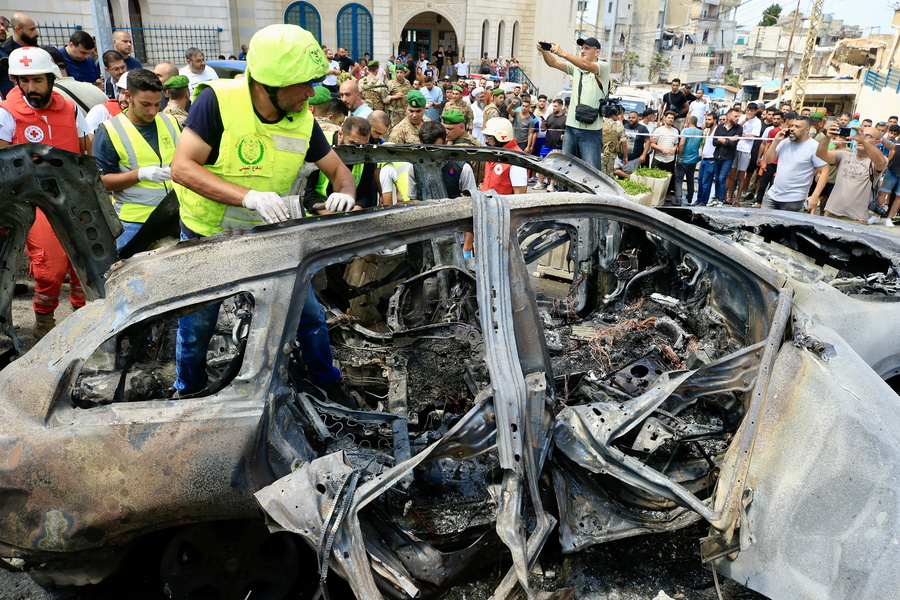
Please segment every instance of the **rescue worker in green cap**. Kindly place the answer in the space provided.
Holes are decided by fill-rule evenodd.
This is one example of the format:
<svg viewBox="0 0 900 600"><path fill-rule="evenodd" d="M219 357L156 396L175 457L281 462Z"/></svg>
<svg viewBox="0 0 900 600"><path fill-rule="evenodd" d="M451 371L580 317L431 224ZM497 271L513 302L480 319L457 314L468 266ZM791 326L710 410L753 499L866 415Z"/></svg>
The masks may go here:
<svg viewBox="0 0 900 600"><path fill-rule="evenodd" d="M306 104L315 93L313 83L321 81L329 70L328 61L313 34L293 24L274 24L261 29L250 39L245 78L200 82L195 89L193 104L172 163L172 174L180 204L181 235L183 240L208 236L230 229L248 228L287 220L292 216L282 195L287 193L304 163L313 162L328 178L334 190L326 199L326 208L333 212L349 211L355 204L355 183L351 173L330 146ZM298 345L310 380L337 402L348 403L347 395L340 384L340 371L333 366L325 317L310 285L299 321ZM179 396L201 392L207 385L206 355L218 316L219 302L180 319L176 347L176 392Z"/></svg>
<svg viewBox="0 0 900 600"><path fill-rule="evenodd" d="M388 104L386 108L391 118L391 126L394 127L404 119L406 115L406 101L407 95L412 89L411 83L406 79L407 73L407 67L402 63L398 63L395 67L395 79L387 83Z"/></svg>
<svg viewBox="0 0 900 600"><path fill-rule="evenodd" d="M442 114L448 111L455 111L459 112L463 115L465 123L465 127L467 131L471 131L474 123L474 114L470 105L466 102L462 100L462 87L458 85L454 85L446 92L447 100L442 111Z"/></svg>
<svg viewBox="0 0 900 600"><path fill-rule="evenodd" d="M386 141L390 143L399 144L416 144L420 143L419 133L418 133L423 121L425 106L427 102L424 95L420 92L416 90L412 90L407 94L406 103L407 101L406 117L392 129Z"/></svg>
<svg viewBox="0 0 900 600"><path fill-rule="evenodd" d="M388 94L388 89L387 85L383 79L377 75L380 65L378 61L372 61L367 64L368 74L360 79L359 84L360 93L368 105L373 111L384 110Z"/></svg>
<svg viewBox="0 0 900 600"><path fill-rule="evenodd" d="M168 100L166 107L160 112L173 116L181 126L187 117L191 102L188 91L189 87L189 81L187 77L182 75L178 75L169 78L163 85L165 95Z"/></svg>
<svg viewBox="0 0 900 600"><path fill-rule="evenodd" d="M320 85L315 87L315 94L307 101L309 108L320 127L325 134L332 134L341 128L330 120L328 113L332 100L331 92L325 87ZM330 136L326 135L329 140Z"/></svg>

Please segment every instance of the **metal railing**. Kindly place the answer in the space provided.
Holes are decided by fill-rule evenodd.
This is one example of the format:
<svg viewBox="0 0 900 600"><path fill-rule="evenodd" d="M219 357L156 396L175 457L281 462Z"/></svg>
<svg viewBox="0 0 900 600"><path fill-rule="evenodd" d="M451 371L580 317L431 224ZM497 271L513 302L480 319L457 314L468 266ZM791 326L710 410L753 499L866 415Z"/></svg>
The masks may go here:
<svg viewBox="0 0 900 600"><path fill-rule="evenodd" d="M171 62L177 65L185 64L185 51L191 47L199 48L209 60L215 59L221 52L220 34L224 29L215 27L154 25L149 27L131 28L114 28L130 30L134 45L133 54L142 63L151 67L160 62ZM50 45L60 48L68 44L69 38L74 31L83 29L82 25L64 23L38 24L41 45Z"/></svg>
<svg viewBox="0 0 900 600"><path fill-rule="evenodd" d="M82 25L70 24L69 23L61 24L54 23L52 24L39 24L38 28L40 35L38 44L43 45L48 45L59 48L67 45L70 37L75 31L83 29Z"/></svg>
<svg viewBox="0 0 900 600"><path fill-rule="evenodd" d="M870 87L876 91L880 91L885 88L896 93L900 93L900 70L896 69L888 69L883 72L871 70L866 71L863 84Z"/></svg>
<svg viewBox="0 0 900 600"><path fill-rule="evenodd" d="M539 94L539 89L528 76L522 67L518 66L505 66L503 67L490 67L491 72L490 75L493 78L515 83L523 84L527 84L531 94L535 96ZM474 67L470 72L487 76L487 74L482 72L479 67Z"/></svg>
<svg viewBox="0 0 900 600"><path fill-rule="evenodd" d="M134 53L139 60L146 65L154 65L160 62L171 62L177 65L185 64L185 51L191 47L199 48L204 54L207 60L214 60L221 52L220 34L223 28L192 26L152 26L130 29L134 43Z"/></svg>

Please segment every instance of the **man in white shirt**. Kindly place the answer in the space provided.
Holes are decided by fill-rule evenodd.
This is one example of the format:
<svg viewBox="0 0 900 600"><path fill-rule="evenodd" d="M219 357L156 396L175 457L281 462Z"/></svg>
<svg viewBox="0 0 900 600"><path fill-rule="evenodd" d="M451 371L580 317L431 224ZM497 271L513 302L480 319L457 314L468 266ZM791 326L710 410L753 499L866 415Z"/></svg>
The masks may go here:
<svg viewBox="0 0 900 600"><path fill-rule="evenodd" d="M321 84L333 94L337 94L339 89L338 86L338 77L340 73L340 63L335 58L332 50L328 49L326 52L326 57L328 61L329 70Z"/></svg>
<svg viewBox="0 0 900 600"><path fill-rule="evenodd" d="M748 170L755 168L755 163L752 159L752 154L755 138L760 137L762 126L761 120L755 117L759 106L752 102L747 105L744 117L739 123L743 128L742 139L737 143L736 155L733 167L728 177L726 202L737 205L744 194L749 183ZM737 195L733 197L735 177L737 177L739 189Z"/></svg>
<svg viewBox="0 0 900 600"><path fill-rule="evenodd" d="M650 139L651 147L655 152L652 166L674 174L670 179L667 195L674 192L674 175L676 164L676 154L679 141L679 130L673 126L677 114L673 111L666 111L663 116L663 124L655 128Z"/></svg>
<svg viewBox="0 0 900 600"><path fill-rule="evenodd" d="M697 117L697 122L702 125L705 121L706 113L710 110L709 100L705 97L703 89L698 86L698 89L694 92L695 100L689 104L689 116L693 116Z"/></svg>
<svg viewBox="0 0 900 600"><path fill-rule="evenodd" d="M817 155L818 144L809 137L810 122L808 117L801 117L793 120L791 126L778 132L768 146L765 156L766 163L778 162L778 174L770 188L763 198L762 208L784 210L798 212L803 210L805 203L815 206L828 178L828 163ZM809 195L810 184L818 173L815 190Z"/></svg>
<svg viewBox="0 0 900 600"><path fill-rule="evenodd" d="M206 65L205 57L202 51L194 46L185 51L185 57L188 64L179 70L179 74L188 77L189 83L189 93L192 97L194 89L198 83L219 79L214 69Z"/></svg>
<svg viewBox="0 0 900 600"><path fill-rule="evenodd" d="M469 61L466 61L464 57L461 56L459 61L454 66L456 73L458 77L468 77Z"/></svg>

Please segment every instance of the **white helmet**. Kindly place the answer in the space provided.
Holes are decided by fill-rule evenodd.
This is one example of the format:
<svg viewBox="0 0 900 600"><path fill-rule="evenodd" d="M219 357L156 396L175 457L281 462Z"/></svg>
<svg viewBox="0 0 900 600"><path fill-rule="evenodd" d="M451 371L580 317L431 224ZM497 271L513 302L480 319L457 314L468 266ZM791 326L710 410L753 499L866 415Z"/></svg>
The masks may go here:
<svg viewBox="0 0 900 600"><path fill-rule="evenodd" d="M498 142L506 143L515 138L512 123L507 119L500 117L495 117L488 120L484 126L482 131L482 135L494 137Z"/></svg>
<svg viewBox="0 0 900 600"><path fill-rule="evenodd" d="M61 72L49 53L41 48L26 46L13 50L8 59L8 71L9 75L19 75L54 74L56 77L61 78Z"/></svg>

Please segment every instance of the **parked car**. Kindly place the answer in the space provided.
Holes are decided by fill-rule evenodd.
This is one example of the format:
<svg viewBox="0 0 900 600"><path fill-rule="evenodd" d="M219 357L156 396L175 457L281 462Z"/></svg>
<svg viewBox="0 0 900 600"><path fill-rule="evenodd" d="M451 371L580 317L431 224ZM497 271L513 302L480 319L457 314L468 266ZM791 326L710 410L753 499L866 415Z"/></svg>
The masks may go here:
<svg viewBox="0 0 900 600"><path fill-rule="evenodd" d="M530 585L530 569L552 534L566 553L624 537L708 522L711 534L700 543L703 559L713 568L771 597L884 598L898 589L896 476L900 470L895 383L900 367L897 270L900 247L891 235L808 216L702 209L654 210L630 202L613 181L561 152L540 161L522 153L483 147L342 147L346 163L411 161L425 202L269 225L149 251L112 265L91 301L2 371L0 381L0 488L5 509L0 524L0 554L47 582L89 584L109 574L128 547L152 532L167 534L161 570L169 597L283 597L289 592L277 573L301 573L316 584L331 570L346 578L358 599L434 597L480 566L499 561L509 570L494 593L501 598ZM569 193L500 196L491 192L446 200L439 167L445 160L504 161L553 176ZM328 312L336 361L360 408L343 408L306 380L295 342L302 305L311 284ZM174 327L179 317L218 301L224 304L208 354L212 384L191 397L171 398ZM30 173L0 173L0 210L45 201L15 192L14 182L72 179L61 192L108 203L101 189L71 176L75 167L60 151L29 145L0 149L4 162L45 157ZM538 277L533 265L562 250L572 275L560 281ZM465 268L459 242L468 231L475 236L475 271ZM302 564L295 540L316 550L315 564ZM258 528L264 517L284 531L273 539ZM76 228L59 210L59 231ZM76 257L87 249L61 237ZM108 247L112 235L102 230L96 243Z"/></svg>

